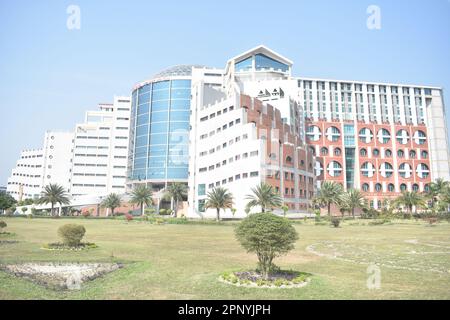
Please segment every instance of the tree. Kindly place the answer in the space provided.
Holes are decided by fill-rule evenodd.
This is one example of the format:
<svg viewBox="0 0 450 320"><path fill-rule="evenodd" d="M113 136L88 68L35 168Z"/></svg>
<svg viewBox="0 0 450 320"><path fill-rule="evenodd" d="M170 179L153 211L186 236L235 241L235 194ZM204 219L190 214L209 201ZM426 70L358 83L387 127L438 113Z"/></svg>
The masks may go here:
<svg viewBox="0 0 450 320"><path fill-rule="evenodd" d="M340 199L340 203L343 208L347 211L347 210L351 212L353 218L355 218L355 209L359 208L362 209L366 207L366 200L362 192L358 190L355 189L351 189L341 195Z"/></svg>
<svg viewBox="0 0 450 320"><path fill-rule="evenodd" d="M39 204L46 204L50 203L51 205L51 214L53 217L54 213L54 208L55 204L59 203L61 205L66 205L70 204L70 201L66 192L65 191L64 187L61 186L57 184L50 184L45 187L40 199L38 201Z"/></svg>
<svg viewBox="0 0 450 320"><path fill-rule="evenodd" d="M428 193L429 198L431 201L431 207L434 208L436 203L437 203L441 200L442 200L443 195L448 187L449 187L449 182L439 177L436 181L431 183L430 185L430 189Z"/></svg>
<svg viewBox="0 0 450 320"><path fill-rule="evenodd" d="M187 197L187 188L186 184L182 183L177 183L177 182L169 185L166 190L165 196L170 197L171 201L171 208L175 213L178 208L178 203Z"/></svg>
<svg viewBox="0 0 450 320"><path fill-rule="evenodd" d="M295 229L289 221L285 218L277 216L271 213L257 213L249 216L242 221L237 227L235 231L236 238L247 251L256 253L258 260L258 267L266 281L270 273L274 268L273 262L274 258L278 257L288 252L294 248L294 242L298 239L298 235Z"/></svg>
<svg viewBox="0 0 450 320"><path fill-rule="evenodd" d="M119 207L121 206L121 199L120 195L114 193L110 193L102 202L101 205L103 208L107 208L111 209L111 215L114 216L114 210Z"/></svg>
<svg viewBox="0 0 450 320"><path fill-rule="evenodd" d="M314 200L314 204L315 203L322 207L324 206L327 207L327 212L329 217L331 214L331 205L334 204L339 205L341 196L343 192L343 188L340 184L333 182L325 181L321 186L319 190L318 194Z"/></svg>
<svg viewBox="0 0 450 320"><path fill-rule="evenodd" d="M8 227L7 226L7 223L1 220L0 221L0 233L2 233L4 228Z"/></svg>
<svg viewBox="0 0 450 320"><path fill-rule="evenodd" d="M412 215L413 207L423 207L426 205L425 200L425 198L420 194L416 192L411 192L405 191L407 192L403 192L401 196L400 196L395 200L395 204L398 206L403 206L407 208L407 211L410 216Z"/></svg>
<svg viewBox="0 0 450 320"><path fill-rule="evenodd" d="M268 209L277 208L281 207L282 203L282 199L280 196L271 185L264 183L260 183L259 185L251 189L253 194L246 196L246 200L250 200L247 205L248 209L256 206L260 206L263 213Z"/></svg>
<svg viewBox="0 0 450 320"><path fill-rule="evenodd" d="M233 209L233 196L227 189L220 187L216 187L218 188L214 188L208 193L204 208L209 209L216 209L216 220L220 222L220 209Z"/></svg>
<svg viewBox="0 0 450 320"><path fill-rule="evenodd" d="M141 214L143 217L144 213L144 204L148 206L152 205L152 190L146 186L144 185L138 185L131 193L131 198L130 203L139 205L141 209Z"/></svg>
<svg viewBox="0 0 450 320"><path fill-rule="evenodd" d="M2 211L10 208L14 206L17 202L11 195L4 193L0 193L0 210Z"/></svg>

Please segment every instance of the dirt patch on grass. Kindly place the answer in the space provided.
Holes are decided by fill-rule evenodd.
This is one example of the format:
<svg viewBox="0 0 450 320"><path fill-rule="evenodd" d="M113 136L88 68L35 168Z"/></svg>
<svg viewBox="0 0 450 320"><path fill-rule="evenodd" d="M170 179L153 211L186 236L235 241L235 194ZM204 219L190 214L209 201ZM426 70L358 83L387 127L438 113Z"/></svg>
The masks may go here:
<svg viewBox="0 0 450 320"><path fill-rule="evenodd" d="M18 264L0 265L0 269L17 277L20 277L54 290L76 290L81 289L81 285L86 282L94 279L123 267L123 265L115 263L25 263L23 264Z"/></svg>

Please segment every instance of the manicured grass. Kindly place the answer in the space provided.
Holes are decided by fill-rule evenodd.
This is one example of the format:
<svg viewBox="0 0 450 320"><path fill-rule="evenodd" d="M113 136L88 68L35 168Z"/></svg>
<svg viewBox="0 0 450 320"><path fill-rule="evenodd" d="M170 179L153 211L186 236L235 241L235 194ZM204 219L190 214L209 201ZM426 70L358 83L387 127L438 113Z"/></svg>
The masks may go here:
<svg viewBox="0 0 450 320"><path fill-rule="evenodd" d="M260 289L236 287L219 282L218 277L225 271L247 270L256 267L256 256L245 252L236 241L234 235L234 223L218 225L155 225L139 221L79 219L31 219L2 217L8 224L7 230L13 235L1 236L0 240L19 240L18 244L0 244L0 263L43 261L62 262L76 261L85 262L122 262L126 264L125 268L85 284L80 291L53 291L0 271L0 299L450 299L450 224L444 222L432 227L421 221L401 221L389 225L369 226L366 221L347 221L339 228L333 228L327 225L316 226L313 221L294 224L300 236L295 249L290 254L275 261L281 268L311 273L313 277L309 285L303 288L285 289ZM57 241L57 228L66 223L80 223L86 227L87 232L83 241L96 243L99 247L94 249L73 252L41 250L43 244ZM381 264L381 289L369 290L366 285L368 264L372 262Z"/></svg>

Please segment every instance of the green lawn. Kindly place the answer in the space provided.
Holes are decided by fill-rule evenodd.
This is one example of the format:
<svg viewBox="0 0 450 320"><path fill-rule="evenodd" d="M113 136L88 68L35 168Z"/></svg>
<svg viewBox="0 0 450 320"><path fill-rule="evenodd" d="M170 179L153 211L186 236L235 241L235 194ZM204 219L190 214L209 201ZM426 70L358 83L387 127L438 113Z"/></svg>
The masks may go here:
<svg viewBox="0 0 450 320"><path fill-rule="evenodd" d="M217 225L153 225L146 222L135 221L128 223L121 220L61 219L40 219L2 218L8 225L7 231L16 234L9 236L1 235L0 240L19 240L18 244L0 244L0 263L40 261L82 261L103 262L117 261L125 263L125 268L85 284L80 291L54 291L4 273L0 271L0 299L450 299L450 224L445 222L433 227L421 222L407 221L389 225L370 226L365 223L346 222L341 228L336 229L329 226L316 226L312 222L295 225L300 237L295 249L290 254L275 261L282 268L308 272L314 275L309 285L303 288L291 289L260 289L236 287L219 282L218 277L222 272L255 268L256 256L245 252L234 239L233 224ZM99 248L81 252L57 252L39 249L43 244L57 241L56 230L60 225L75 221L84 225L88 231L84 240L98 244ZM381 289L369 290L366 285L368 264L373 262L381 264Z"/></svg>

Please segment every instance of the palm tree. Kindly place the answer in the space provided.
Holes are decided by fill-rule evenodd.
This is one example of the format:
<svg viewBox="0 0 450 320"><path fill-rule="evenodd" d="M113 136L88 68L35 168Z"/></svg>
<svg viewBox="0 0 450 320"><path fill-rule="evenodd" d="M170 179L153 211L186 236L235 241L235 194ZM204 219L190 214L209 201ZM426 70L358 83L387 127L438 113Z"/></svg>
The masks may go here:
<svg viewBox="0 0 450 320"><path fill-rule="evenodd" d="M343 192L342 185L338 184L338 183L326 181L321 186L318 194L314 200L314 202L320 206L326 206L329 217L331 214L331 205L334 204L338 205L341 199L340 198Z"/></svg>
<svg viewBox="0 0 450 320"><path fill-rule="evenodd" d="M400 196L395 200L395 204L398 206L404 206L407 208L409 216L410 215L412 215L413 207L422 207L426 205L424 196L416 192L411 192L405 191L407 192L403 192L401 196Z"/></svg>
<svg viewBox="0 0 450 320"><path fill-rule="evenodd" d="M352 189L349 190L340 196L340 200L341 204L344 208L352 213L352 217L355 218L355 209L360 208L362 209L366 207L366 200L363 194L360 190Z"/></svg>
<svg viewBox="0 0 450 320"><path fill-rule="evenodd" d="M187 188L186 184L182 183L172 183L167 187L165 195L166 197L170 197L171 201L171 208L175 214L176 216L176 211L178 207L178 202L183 200L187 195Z"/></svg>
<svg viewBox="0 0 450 320"><path fill-rule="evenodd" d="M430 190L428 194L431 201L431 206L433 209L435 202L440 201L443 196L446 190L449 186L449 182L439 177L436 181L431 183L430 186Z"/></svg>
<svg viewBox="0 0 450 320"><path fill-rule="evenodd" d="M139 205L141 209L141 214L143 217L144 213L144 204L148 206L152 205L152 190L146 186L144 185L138 185L131 193L131 198L130 203Z"/></svg>
<svg viewBox="0 0 450 320"><path fill-rule="evenodd" d="M221 220L220 219L220 209L233 209L233 197L231 193L227 189L220 187L216 188L213 188L212 191L208 192L206 201L205 206L206 209L216 209L217 215L217 221Z"/></svg>
<svg viewBox="0 0 450 320"><path fill-rule="evenodd" d="M120 195L114 193L110 193L102 202L101 205L103 208L107 208L111 209L111 215L114 216L114 210L119 207L121 206L121 199Z"/></svg>
<svg viewBox="0 0 450 320"><path fill-rule="evenodd" d="M262 182L256 187L251 189L253 193L252 195L247 195L245 200L250 200L247 205L248 209L256 206L260 206L263 213L269 208L277 208L281 207L282 203L282 199L280 195L276 192L274 188L270 185Z"/></svg>
<svg viewBox="0 0 450 320"><path fill-rule="evenodd" d="M59 203L61 205L65 204L66 205L70 204L70 201L68 195L63 187L57 184L50 184L46 186L45 186L44 190L41 195L40 199L38 201L39 204L46 204L50 203L51 205L51 214L53 217L54 213L54 208L55 204Z"/></svg>

